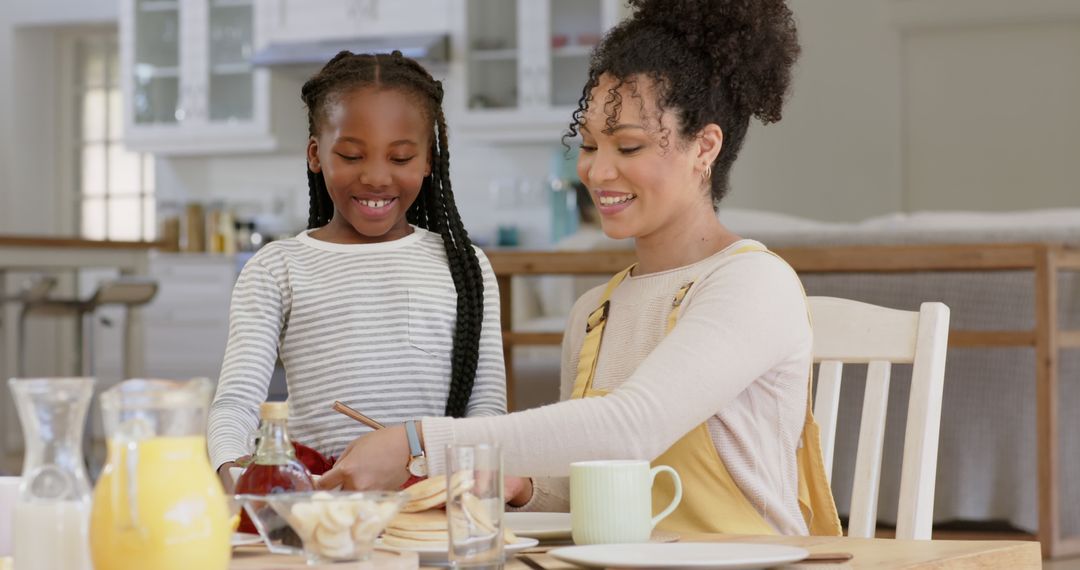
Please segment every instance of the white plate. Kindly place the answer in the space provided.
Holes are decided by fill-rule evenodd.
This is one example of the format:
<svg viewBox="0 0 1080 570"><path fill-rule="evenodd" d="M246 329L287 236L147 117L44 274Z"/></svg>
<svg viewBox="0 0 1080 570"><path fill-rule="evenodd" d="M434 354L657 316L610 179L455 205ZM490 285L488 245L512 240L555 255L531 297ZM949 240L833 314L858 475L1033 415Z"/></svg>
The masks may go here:
<svg viewBox="0 0 1080 570"><path fill-rule="evenodd" d="M518 536L546 540L571 539L571 518L569 513L535 512L506 512L504 516L504 525Z"/></svg>
<svg viewBox="0 0 1080 570"><path fill-rule="evenodd" d="M447 547L444 543L437 546L426 547L401 547L384 545L381 538L375 542L379 547L391 550L413 552L417 553L419 557L419 561L421 565L436 565L445 566L449 564ZM508 559L518 552L538 545L540 541L530 538L520 538L516 543L504 545L504 550L505 554Z"/></svg>
<svg viewBox="0 0 1080 570"><path fill-rule="evenodd" d="M567 562L589 567L658 568L709 568L735 570L766 568L796 562L805 558L809 553L801 548L779 545L739 543L679 543L661 544L650 543L646 544L620 544L577 546L554 549L547 553L552 557Z"/></svg>
<svg viewBox="0 0 1080 570"><path fill-rule="evenodd" d="M261 538L258 534L234 532L231 537L231 546L240 546L258 544L262 544L263 542Z"/></svg>

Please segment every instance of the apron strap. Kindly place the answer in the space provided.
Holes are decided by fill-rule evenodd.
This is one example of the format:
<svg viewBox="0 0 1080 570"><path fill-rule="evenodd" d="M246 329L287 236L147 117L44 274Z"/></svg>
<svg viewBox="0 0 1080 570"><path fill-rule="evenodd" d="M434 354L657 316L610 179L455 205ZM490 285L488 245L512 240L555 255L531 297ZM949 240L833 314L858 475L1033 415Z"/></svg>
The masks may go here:
<svg viewBox="0 0 1080 570"><path fill-rule="evenodd" d="M600 299L601 305L589 315L586 325L586 335L580 352L576 380L572 395L573 400L583 398L586 392L591 388L595 372L604 329L610 308L610 297L615 288L621 283L636 265L635 264L616 274L608 283Z"/></svg>

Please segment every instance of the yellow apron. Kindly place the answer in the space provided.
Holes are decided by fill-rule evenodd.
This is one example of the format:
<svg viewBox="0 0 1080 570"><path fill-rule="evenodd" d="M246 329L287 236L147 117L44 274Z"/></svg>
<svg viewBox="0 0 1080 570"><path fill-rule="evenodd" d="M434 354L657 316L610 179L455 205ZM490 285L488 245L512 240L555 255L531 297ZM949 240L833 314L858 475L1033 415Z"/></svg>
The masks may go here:
<svg viewBox="0 0 1080 570"><path fill-rule="evenodd" d="M672 514L659 523L658 527L668 531L763 535L776 533L740 490L723 463L709 434L707 422L702 422L653 461L653 465L669 465L679 473L683 489L683 501ZM842 531L823 463L819 427L812 416L812 369L808 376L808 396L804 428L797 454L800 508L811 535L840 536ZM592 388L603 332L609 311L611 294L632 270L632 266L612 277L600 299L601 305L588 316L585 339L579 354L578 368L572 398L605 396L609 392ZM655 484L652 499L653 505L667 506L674 497L674 485L666 477ZM675 326L680 305L693 284L692 280L680 289L674 297L667 323L667 333ZM750 245L735 251L732 255L752 251L770 252L759 245Z"/></svg>

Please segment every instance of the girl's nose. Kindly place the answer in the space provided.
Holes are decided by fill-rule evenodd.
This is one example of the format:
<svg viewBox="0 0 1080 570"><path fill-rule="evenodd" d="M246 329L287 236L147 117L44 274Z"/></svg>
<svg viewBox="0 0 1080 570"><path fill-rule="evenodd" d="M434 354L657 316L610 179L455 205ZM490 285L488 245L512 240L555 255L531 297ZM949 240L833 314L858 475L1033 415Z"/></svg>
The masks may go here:
<svg viewBox="0 0 1080 570"><path fill-rule="evenodd" d="M379 162L371 161L362 168L359 173L359 182L364 185L374 187L383 187L391 185L392 181L391 171L387 165Z"/></svg>

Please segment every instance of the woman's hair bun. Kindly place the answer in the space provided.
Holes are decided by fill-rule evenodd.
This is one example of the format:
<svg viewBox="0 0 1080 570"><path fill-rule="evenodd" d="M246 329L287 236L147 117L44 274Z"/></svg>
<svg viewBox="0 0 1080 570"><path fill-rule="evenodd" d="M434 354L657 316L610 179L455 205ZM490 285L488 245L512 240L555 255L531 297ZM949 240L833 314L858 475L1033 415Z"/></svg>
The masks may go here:
<svg viewBox="0 0 1080 570"><path fill-rule="evenodd" d="M793 14L783 0L629 0L629 5L636 10L632 18L642 25L662 27L675 37L683 38L691 51L707 58L711 73L710 82L712 87L726 90L736 106L765 123L780 121L783 102L791 81L791 68L800 52Z"/></svg>

